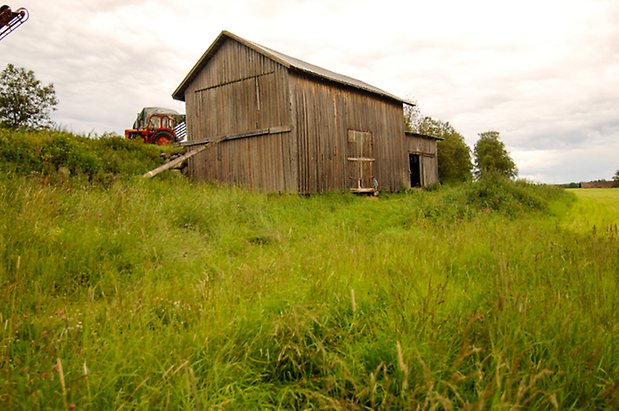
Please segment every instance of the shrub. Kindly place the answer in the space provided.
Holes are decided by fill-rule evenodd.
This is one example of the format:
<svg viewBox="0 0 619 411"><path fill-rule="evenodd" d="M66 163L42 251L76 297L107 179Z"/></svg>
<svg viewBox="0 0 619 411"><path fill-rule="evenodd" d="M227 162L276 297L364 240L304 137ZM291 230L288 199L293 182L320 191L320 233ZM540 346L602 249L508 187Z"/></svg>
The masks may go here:
<svg viewBox="0 0 619 411"><path fill-rule="evenodd" d="M50 144L43 149L42 156L42 160L46 163L53 166L56 170L62 167L68 168L72 174L78 173L83 173L87 175L91 178L102 169L100 160L92 153L82 147L79 147L76 143L71 141L65 135L60 135L52 140Z"/></svg>
<svg viewBox="0 0 619 411"><path fill-rule="evenodd" d="M480 209L496 211L513 216L528 211L541 211L546 209L548 205L547 201L534 187L534 185L526 182L514 182L509 179L496 174L490 174L482 177L477 181L469 185L467 195L467 203Z"/></svg>
<svg viewBox="0 0 619 411"><path fill-rule="evenodd" d="M34 170L40 170L42 166L41 160L35 151L33 150L23 141L11 139L6 133L0 133L0 160L2 168L6 171L12 170L21 173L28 173Z"/></svg>

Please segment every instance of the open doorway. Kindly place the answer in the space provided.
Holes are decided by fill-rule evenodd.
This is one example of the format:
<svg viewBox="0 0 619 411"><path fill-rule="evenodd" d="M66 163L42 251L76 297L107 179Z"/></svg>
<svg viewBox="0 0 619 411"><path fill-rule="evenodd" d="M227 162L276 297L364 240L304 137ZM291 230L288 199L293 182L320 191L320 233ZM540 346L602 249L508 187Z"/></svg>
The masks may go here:
<svg viewBox="0 0 619 411"><path fill-rule="evenodd" d="M417 154L409 154L410 177L411 181L411 187L421 187L422 183L421 179L420 156Z"/></svg>

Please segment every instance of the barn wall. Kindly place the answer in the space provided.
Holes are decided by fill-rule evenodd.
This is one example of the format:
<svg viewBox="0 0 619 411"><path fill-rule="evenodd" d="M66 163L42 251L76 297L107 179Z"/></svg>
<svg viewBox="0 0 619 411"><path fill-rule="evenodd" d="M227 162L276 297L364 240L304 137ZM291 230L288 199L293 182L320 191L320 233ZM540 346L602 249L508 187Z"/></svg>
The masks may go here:
<svg viewBox="0 0 619 411"><path fill-rule="evenodd" d="M195 179L240 184L250 189L277 192L296 192L296 157L292 155L294 146L291 132L281 130L291 130L291 120L287 69L247 47L233 40L226 40L208 61L203 69L191 83L185 92L188 134L192 140L220 141L216 146L193 158L189 165L191 174ZM239 138L240 135L254 133L251 137Z"/></svg>
<svg viewBox="0 0 619 411"><path fill-rule="evenodd" d="M420 157L422 186L427 187L439 182L437 152L437 140L432 138L427 138L414 135L405 135L405 146L408 154L418 154ZM410 188L410 181L408 185Z"/></svg>
<svg viewBox="0 0 619 411"><path fill-rule="evenodd" d="M407 154L404 148L404 136L402 104L374 96L354 89L349 89L299 74L291 73L290 77L295 131L299 156L298 170L300 191L306 193L316 193L347 190L351 187L351 176L353 164L348 160L348 136L350 130L371 133L373 145L372 149L375 160L372 166L381 191L396 191L406 185L408 175Z"/></svg>
<svg viewBox="0 0 619 411"><path fill-rule="evenodd" d="M205 180L237 185L250 189L272 192L296 192L296 182L294 174L282 172L290 167L293 160L290 156L290 151L285 141L290 139L290 133L281 133L279 134L263 135L226 141L213 145L202 153L197 155L198 158L190 169L191 176L197 180Z"/></svg>

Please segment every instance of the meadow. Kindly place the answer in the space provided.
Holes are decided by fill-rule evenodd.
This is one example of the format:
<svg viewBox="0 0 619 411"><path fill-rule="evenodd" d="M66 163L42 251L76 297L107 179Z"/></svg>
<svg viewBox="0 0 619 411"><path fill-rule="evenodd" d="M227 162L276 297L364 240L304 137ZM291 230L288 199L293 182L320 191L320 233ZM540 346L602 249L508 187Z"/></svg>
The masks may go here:
<svg viewBox="0 0 619 411"><path fill-rule="evenodd" d="M0 139L0 409L609 409L619 406L619 373L617 304L619 300L619 189L565 191L554 187L492 179L450 187L381 195L379 199L336 193L317 196L275 195L248 192L238 188L192 183L172 172L147 181L137 177L159 162L157 148L110 138L91 141L58 133L18 134L2 131Z"/></svg>

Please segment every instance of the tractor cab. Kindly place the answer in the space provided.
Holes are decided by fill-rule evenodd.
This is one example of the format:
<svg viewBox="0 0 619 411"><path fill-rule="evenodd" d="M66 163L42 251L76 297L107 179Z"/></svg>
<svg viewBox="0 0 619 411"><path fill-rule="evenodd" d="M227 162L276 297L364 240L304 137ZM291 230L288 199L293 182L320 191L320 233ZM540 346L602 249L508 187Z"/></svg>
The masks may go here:
<svg viewBox="0 0 619 411"><path fill-rule="evenodd" d="M174 129L175 124L175 120L168 115L164 114L153 114L149 119L148 123L147 128L152 130L161 129Z"/></svg>

